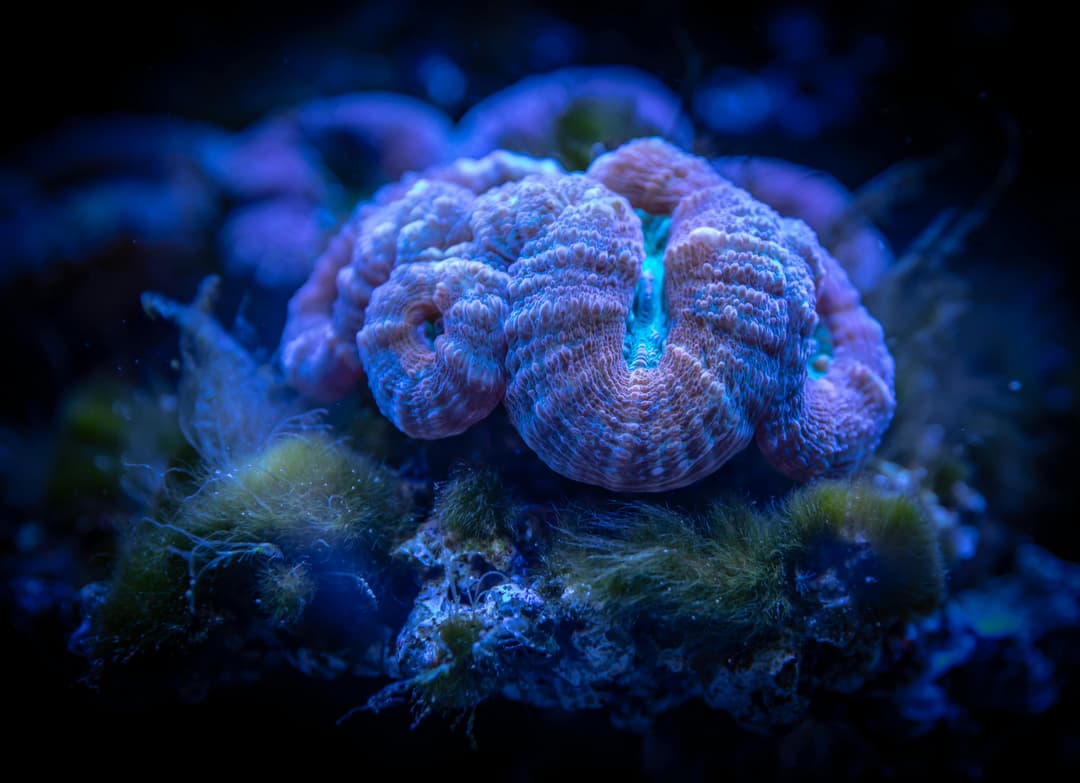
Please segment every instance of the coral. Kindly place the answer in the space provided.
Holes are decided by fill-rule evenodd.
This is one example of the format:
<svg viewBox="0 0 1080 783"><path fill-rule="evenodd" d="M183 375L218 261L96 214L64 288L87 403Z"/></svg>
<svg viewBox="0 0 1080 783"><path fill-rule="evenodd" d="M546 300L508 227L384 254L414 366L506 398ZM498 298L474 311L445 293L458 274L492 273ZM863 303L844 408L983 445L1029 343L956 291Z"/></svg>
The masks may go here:
<svg viewBox="0 0 1080 783"><path fill-rule="evenodd" d="M636 137L657 135L667 138L682 147L689 147L693 139L693 130L687 117L682 113L679 98L653 77L636 69L624 67L577 67L526 78L478 103L460 121L458 131L461 137L460 155L481 156L500 148L533 155L551 155L572 169L585 168L594 157L597 149L604 151Z"/></svg>
<svg viewBox="0 0 1080 783"><path fill-rule="evenodd" d="M809 371L805 377L805 388L795 392L802 398L794 408L777 407L763 422L756 434L757 444L773 465L791 477L804 480L820 475L837 475L853 472L876 446L890 421L895 408L893 385L894 362L886 347L881 326L860 304L858 294L831 256L821 251L820 259L825 272L817 287L817 310L821 320L815 335L815 351L809 358Z"/></svg>
<svg viewBox="0 0 1080 783"><path fill-rule="evenodd" d="M327 211L303 201L281 198L262 201L236 208L224 222L218 237L219 248L226 267L232 274L251 274L261 286L294 288L304 281L311 272L312 261L323 251L336 222Z"/></svg>
<svg viewBox="0 0 1080 783"><path fill-rule="evenodd" d="M711 473L754 438L774 466L797 480L852 472L873 449L893 415L892 364L879 325L867 313L842 270L802 222L784 218L717 175L706 162L654 138L630 143L596 160L586 175L553 173L548 164L498 153L476 162L467 159L382 190L345 228L291 303L281 354L291 384L319 400L339 397L366 374L380 410L413 438L438 438L458 433L485 417L503 398L512 422L527 443L555 472L614 490L660 491L686 485Z"/></svg>
<svg viewBox="0 0 1080 783"><path fill-rule="evenodd" d="M713 165L718 172L785 216L797 218L808 224L816 233L821 243L841 265L859 292L867 292L876 287L894 260L885 238L862 212L849 191L830 175L781 160L762 157L729 157L712 160Z"/></svg>
<svg viewBox="0 0 1080 783"><path fill-rule="evenodd" d="M553 174L561 171L556 163L496 152L479 161L464 159L385 186L346 223L317 262L312 275L290 300L289 313L282 340L282 362L290 383L314 400L329 401L340 398L365 377L356 343L358 334L365 324L365 312L375 290L387 281L395 264L416 261L450 260L470 252L487 260L506 256L497 232L478 224L475 249L465 246L474 230L467 217L477 194L532 174ZM429 314L437 305L429 299L422 304L422 314ZM491 218L494 229L499 224L495 217Z"/></svg>
<svg viewBox="0 0 1080 783"><path fill-rule="evenodd" d="M407 172L422 170L449 157L451 126L449 118L437 109L408 96L376 92L361 92L307 102L295 109L296 122L305 139L318 150L328 166L347 182L363 181L363 172L349 176L350 171L356 168L356 161L376 157L376 166L383 180L394 180Z"/></svg>
<svg viewBox="0 0 1080 783"><path fill-rule="evenodd" d="M482 21L448 8L417 26L416 3L385 3L346 12L297 41L242 28L270 46L248 58L230 42L209 59L228 69L228 85L179 62L163 92L137 84L150 102L221 123L217 128L168 116L73 119L0 163L0 280L7 280L14 401L0 422L0 605L11 610L10 672L43 674L18 722L115 736L117 727L178 738L165 724L242 724L258 737L295 734L378 692L369 708L405 698L418 716L540 717L529 732L571 740L538 744L550 767L576 747L617 744L636 771L773 768L778 772L914 771L911 735L925 732L943 770L975 776L1003 756L1002 737L1034 758L1077 757L1056 729L1076 693L1080 576L1069 526L1050 513L1068 505L1071 462L1053 449L1076 433L1080 373L1072 318L1054 316L1055 283L1037 270L1056 260L1037 218L1051 216L1030 186L1012 195L989 242L965 242L1010 185L1018 137L1041 138L976 56L1018 24L993 8L975 15L975 48L937 23L928 38L966 58L964 101L904 99L910 48L879 13L829 21L806 9L726 14L722 34L662 26L674 8L642 14L648 61L670 84L631 68L583 67L530 76L565 64L635 59L635 38L614 22L580 28L542 9L492 8ZM851 193L829 175L765 157L731 157L755 145L799 155L848 179L867 161L935 149L934 158L902 163ZM71 651L87 653L97 694L72 693L74 712L55 700L76 664L54 643L74 626L80 584L85 614ZM11 111L19 135L94 106L78 89L44 114ZM218 281L208 279L194 302L173 300L211 270L229 274L222 299L240 307L235 326L214 316ZM714 62L750 25L754 62ZM895 261L875 221L899 244L932 221ZM346 728L353 735L389 734L383 719ZM1009 160L977 196L1001 143ZM767 741L743 734L807 720ZM695 137L686 106L717 134ZM595 731L608 718L637 735ZM869 97L881 116L854 114ZM497 726L496 744L520 727ZM950 72L923 61L917 73Z"/></svg>
<svg viewBox="0 0 1080 783"><path fill-rule="evenodd" d="M238 199L255 199L273 196L318 200L325 197L327 187L318 157L304 142L301 133L292 121L278 117L273 117L240 133L203 145L199 150L199 162L213 179L230 197Z"/></svg>
<svg viewBox="0 0 1080 783"><path fill-rule="evenodd" d="M506 275L478 261L447 260L442 262L405 264L395 268L386 284L375 290L365 314L365 326L357 337L361 358L379 409L404 432L413 437L432 439L458 434L485 417L502 401L506 378L502 326L506 313Z"/></svg>

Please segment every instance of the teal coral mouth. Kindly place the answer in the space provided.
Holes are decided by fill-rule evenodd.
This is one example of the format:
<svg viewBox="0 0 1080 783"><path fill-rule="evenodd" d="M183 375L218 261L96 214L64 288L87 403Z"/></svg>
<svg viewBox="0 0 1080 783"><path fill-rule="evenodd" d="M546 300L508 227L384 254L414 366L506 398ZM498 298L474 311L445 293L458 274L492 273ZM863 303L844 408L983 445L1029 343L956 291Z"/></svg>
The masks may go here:
<svg viewBox="0 0 1080 783"><path fill-rule="evenodd" d="M434 348L436 338L443 333L445 329L442 318L438 318L426 320L421 325L422 334L425 341L429 347Z"/></svg>
<svg viewBox="0 0 1080 783"><path fill-rule="evenodd" d="M807 361L807 367L809 376L814 379L822 378L827 374L833 355L833 343L831 333L825 324L820 322L814 332L813 337L816 343L816 347Z"/></svg>
<svg viewBox="0 0 1080 783"><path fill-rule="evenodd" d="M642 222L645 255L642 265L641 274L635 288L633 303L627 318L627 332L624 341L623 356L631 370L656 368L663 353L668 332L667 303L664 293L664 253L669 236L671 216L652 215L640 209L635 211Z"/></svg>

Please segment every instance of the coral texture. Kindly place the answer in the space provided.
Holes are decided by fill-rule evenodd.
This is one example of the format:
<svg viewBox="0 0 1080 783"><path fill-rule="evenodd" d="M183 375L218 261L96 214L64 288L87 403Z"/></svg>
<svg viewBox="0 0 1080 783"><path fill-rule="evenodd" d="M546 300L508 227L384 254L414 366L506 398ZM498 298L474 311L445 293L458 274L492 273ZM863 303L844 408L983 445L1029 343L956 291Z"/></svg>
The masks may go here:
<svg viewBox="0 0 1080 783"><path fill-rule="evenodd" d="M553 161L539 160L499 151L480 160L462 159L382 187L371 202L360 207L319 258L312 275L291 299L282 348L282 360L290 383L315 400L328 401L340 398L365 378L356 338L365 324L365 314L374 291L388 280L395 265L419 261L431 262L460 258L482 260L502 270L511 261L497 231L505 216L496 213L493 206L474 208L477 194L532 174L556 174L562 170ZM406 431L415 437L441 437L450 432L432 435Z"/></svg>
<svg viewBox="0 0 1080 783"><path fill-rule="evenodd" d="M347 224L292 302L281 355L291 382L311 396L325 400L340 396L366 375L381 411L412 437L439 438L460 432L486 416L502 399L525 442L555 471L577 480L621 491L660 491L683 486L710 474L754 439L775 467L798 480L850 472L874 449L894 411L893 367L879 324L867 313L843 270L802 221L783 217L715 172L708 163L656 138L631 142L597 159L585 174L563 174L555 164L498 152L477 161L465 159L386 187Z"/></svg>
<svg viewBox="0 0 1080 783"><path fill-rule="evenodd" d="M414 437L437 438L458 434L488 415L502 400L506 377L504 366L505 342L502 338L502 323L506 313L506 275L481 262L456 260L407 264L394 268L387 283L375 291L365 315L366 326L358 335L360 354L378 405L399 428ZM442 336L436 339L434 332L441 320Z"/></svg>
<svg viewBox="0 0 1080 783"><path fill-rule="evenodd" d="M891 251L884 237L859 209L851 193L836 179L825 173L773 158L743 156L718 158L712 161L714 167L723 176L751 193L754 197L767 203L783 215L803 220L815 231L821 243L840 264L859 291L866 292L875 288L893 260Z"/></svg>

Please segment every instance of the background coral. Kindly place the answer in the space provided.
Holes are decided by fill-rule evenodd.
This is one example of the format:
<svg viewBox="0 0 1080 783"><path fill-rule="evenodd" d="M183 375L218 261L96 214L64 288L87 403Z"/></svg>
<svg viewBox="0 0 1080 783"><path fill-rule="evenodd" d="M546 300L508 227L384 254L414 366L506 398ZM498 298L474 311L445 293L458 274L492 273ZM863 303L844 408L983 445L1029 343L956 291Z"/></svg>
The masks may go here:
<svg viewBox="0 0 1080 783"><path fill-rule="evenodd" d="M641 70L627 67L575 67L529 77L477 104L462 119L457 130L460 136L458 155L478 157L498 148L538 156L552 156L569 169L583 169L600 153L636 137L661 136L684 148L692 143L693 128L678 99L665 85Z"/></svg>

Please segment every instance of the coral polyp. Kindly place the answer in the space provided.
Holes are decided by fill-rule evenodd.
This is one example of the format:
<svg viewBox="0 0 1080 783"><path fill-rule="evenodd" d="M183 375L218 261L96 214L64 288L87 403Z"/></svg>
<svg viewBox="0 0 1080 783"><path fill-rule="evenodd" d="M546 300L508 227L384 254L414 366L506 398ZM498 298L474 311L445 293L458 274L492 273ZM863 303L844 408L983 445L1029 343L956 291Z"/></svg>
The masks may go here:
<svg viewBox="0 0 1080 783"><path fill-rule="evenodd" d="M554 163L498 153L476 161L464 159L385 189L359 210L292 302L283 343L283 364L295 387L320 400L340 398L365 375L381 410L407 435L429 439L461 433L504 401L512 422L525 441L551 469L569 478L619 491L661 491L684 486L709 475L755 439L774 467L798 480L851 473L876 446L894 411L893 368L880 325L867 313L843 270L803 221L785 218L717 174L707 162L658 139L636 140L598 158L585 174L562 172Z"/></svg>

